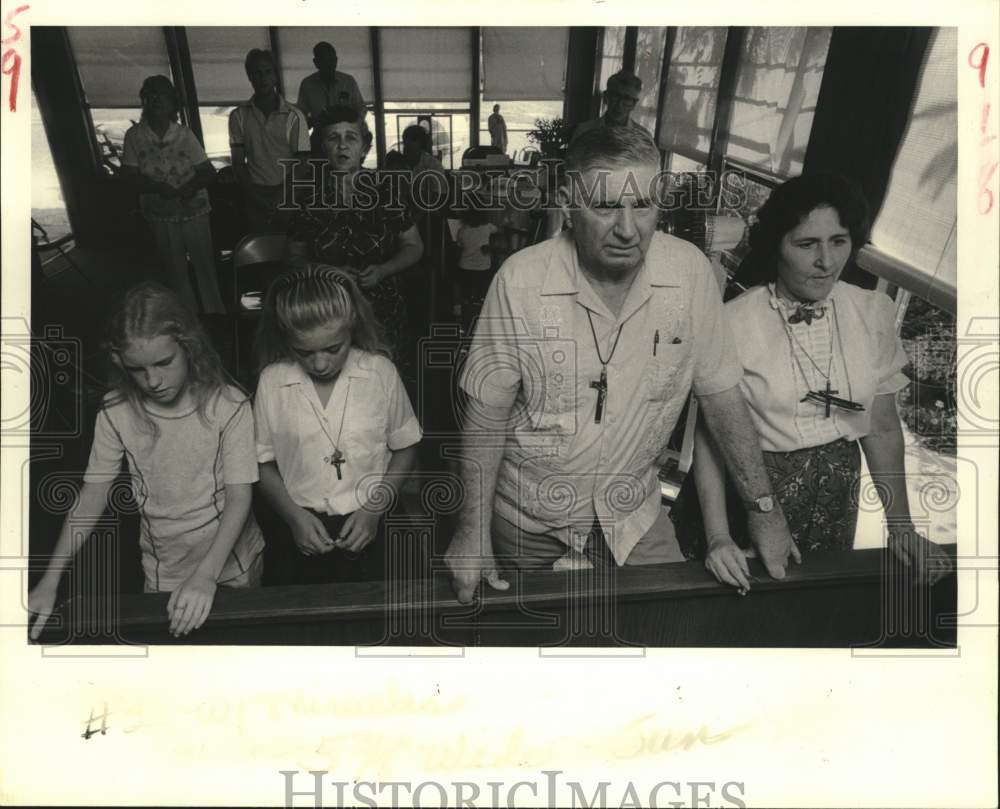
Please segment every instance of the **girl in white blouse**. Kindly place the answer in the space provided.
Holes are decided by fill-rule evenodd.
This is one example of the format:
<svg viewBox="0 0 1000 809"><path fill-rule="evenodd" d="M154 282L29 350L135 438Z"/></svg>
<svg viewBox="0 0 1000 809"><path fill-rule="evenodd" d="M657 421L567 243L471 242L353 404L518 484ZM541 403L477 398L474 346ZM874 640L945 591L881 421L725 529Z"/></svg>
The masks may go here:
<svg viewBox="0 0 1000 809"><path fill-rule="evenodd" d="M265 584L302 584L381 579L385 572L385 552L381 526L383 514L397 498L387 487L397 490L414 467L421 431L400 376L390 359L371 307L349 275L326 265L285 272L274 281L265 300L257 346L263 368L254 401L261 492L278 519L264 525L266 538Z"/></svg>
<svg viewBox="0 0 1000 809"><path fill-rule="evenodd" d="M725 306L740 340L736 343L744 370L741 387L758 432L775 495L740 504L726 484L723 464L710 436L698 430L691 480L684 488L673 513L680 542L689 555L705 556L706 566L720 581L748 591L750 584L745 555L745 509L782 508L795 541L801 551L852 549L858 513L861 448L886 513L890 547L905 564L914 564L918 577L934 580L944 573L944 556L927 566L937 547L916 531L909 512L904 467L903 438L894 395L910 381L901 371L907 360L895 331L893 306L888 296L838 281L845 266L867 239L868 207L859 192L840 175L818 174L795 178L774 189L750 233L752 277L746 280L758 284Z"/></svg>

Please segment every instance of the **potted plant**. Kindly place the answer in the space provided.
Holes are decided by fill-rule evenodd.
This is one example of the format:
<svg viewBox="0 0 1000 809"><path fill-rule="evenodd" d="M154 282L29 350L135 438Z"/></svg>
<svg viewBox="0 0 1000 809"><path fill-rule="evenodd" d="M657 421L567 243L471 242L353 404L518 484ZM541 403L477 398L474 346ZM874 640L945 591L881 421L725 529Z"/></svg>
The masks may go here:
<svg viewBox="0 0 1000 809"><path fill-rule="evenodd" d="M537 144L542 155L546 157L560 157L568 145L572 129L566 125L562 118L556 118L550 119L540 118L535 120L535 128L527 132L527 138Z"/></svg>

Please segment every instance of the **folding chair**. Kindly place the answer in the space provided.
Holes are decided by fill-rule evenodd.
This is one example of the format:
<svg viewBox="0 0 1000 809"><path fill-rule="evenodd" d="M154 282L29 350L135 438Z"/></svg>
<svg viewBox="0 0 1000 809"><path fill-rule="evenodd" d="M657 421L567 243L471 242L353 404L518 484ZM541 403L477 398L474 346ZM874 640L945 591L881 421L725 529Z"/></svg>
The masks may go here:
<svg viewBox="0 0 1000 809"><path fill-rule="evenodd" d="M235 375L242 381L241 357L249 353L241 351L241 335L254 332L252 326L258 316L269 284L283 269L287 238L281 233L248 234L237 245L232 255L235 323L234 348Z"/></svg>

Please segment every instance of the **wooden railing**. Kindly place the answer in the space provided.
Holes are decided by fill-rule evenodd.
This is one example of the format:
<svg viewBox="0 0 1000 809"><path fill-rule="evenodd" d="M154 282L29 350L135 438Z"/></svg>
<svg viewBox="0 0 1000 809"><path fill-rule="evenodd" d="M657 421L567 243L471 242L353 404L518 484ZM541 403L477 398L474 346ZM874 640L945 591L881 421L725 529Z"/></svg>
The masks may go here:
<svg viewBox="0 0 1000 809"><path fill-rule="evenodd" d="M863 646L946 647L955 645L956 586L954 573L932 588L916 587L882 549L812 554L804 565L792 567L783 581L772 581L755 560L750 567L757 580L744 598L715 582L699 563L684 563L620 568L605 576L589 571L526 574L515 578L508 592L487 591L475 605L458 605L444 573L420 581L219 590L211 616L201 628L179 641L169 635L166 614L167 594L122 595L106 599L70 599L50 622L42 640L47 643L367 645L378 644L485 646L621 646L844 647Z"/></svg>

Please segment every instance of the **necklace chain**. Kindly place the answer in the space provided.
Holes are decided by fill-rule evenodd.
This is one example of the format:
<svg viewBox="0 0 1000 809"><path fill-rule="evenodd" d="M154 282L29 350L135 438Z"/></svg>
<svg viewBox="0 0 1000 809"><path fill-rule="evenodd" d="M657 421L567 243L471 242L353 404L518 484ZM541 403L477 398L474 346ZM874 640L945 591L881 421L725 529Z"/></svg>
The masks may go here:
<svg viewBox="0 0 1000 809"><path fill-rule="evenodd" d="M586 311L591 330L596 353L602 366L606 366L612 359L616 349L623 329L624 323L620 324L619 328L607 359L606 361L602 356L597 337L590 310L586 308Z"/></svg>
<svg viewBox="0 0 1000 809"><path fill-rule="evenodd" d="M317 411L315 404L310 400L308 400L321 429L324 434L330 442L336 454L340 452L340 444L346 413L348 408L351 383L351 378L348 376L348 383L344 405L341 414L340 422L336 441L335 442L326 427L325 417Z"/></svg>

